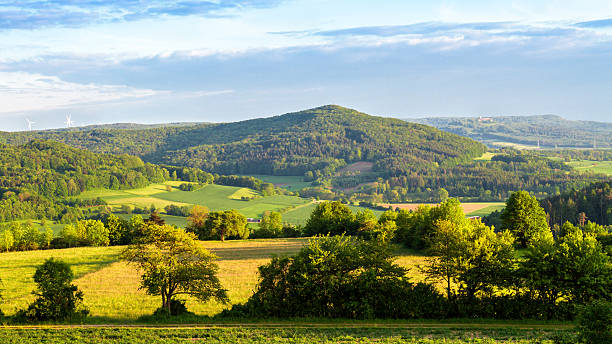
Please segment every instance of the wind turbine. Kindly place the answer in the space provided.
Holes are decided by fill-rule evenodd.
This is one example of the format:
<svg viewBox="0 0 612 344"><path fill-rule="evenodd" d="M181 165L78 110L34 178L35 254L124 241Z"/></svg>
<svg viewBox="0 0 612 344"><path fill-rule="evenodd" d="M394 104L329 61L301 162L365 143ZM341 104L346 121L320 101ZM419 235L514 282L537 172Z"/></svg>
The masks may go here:
<svg viewBox="0 0 612 344"><path fill-rule="evenodd" d="M30 131L32 131L32 124L34 124L36 123L32 121L27 118L25 120L27 124L29 132Z"/></svg>
<svg viewBox="0 0 612 344"><path fill-rule="evenodd" d="M65 124L66 124L68 128L70 128L74 125L74 121L71 120L71 116L69 113L67 116L66 114L66 119Z"/></svg>

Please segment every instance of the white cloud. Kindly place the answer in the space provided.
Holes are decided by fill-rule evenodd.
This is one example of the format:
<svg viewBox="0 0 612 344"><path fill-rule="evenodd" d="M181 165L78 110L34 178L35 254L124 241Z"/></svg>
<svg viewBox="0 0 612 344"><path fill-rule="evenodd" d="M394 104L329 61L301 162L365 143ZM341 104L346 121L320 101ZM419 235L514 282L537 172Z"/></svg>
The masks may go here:
<svg viewBox="0 0 612 344"><path fill-rule="evenodd" d="M0 72L0 109L0 113L7 113L55 109L80 104L116 101L147 97L163 94L168 92L149 89L139 89L121 85L82 84L64 81L57 77L23 72Z"/></svg>

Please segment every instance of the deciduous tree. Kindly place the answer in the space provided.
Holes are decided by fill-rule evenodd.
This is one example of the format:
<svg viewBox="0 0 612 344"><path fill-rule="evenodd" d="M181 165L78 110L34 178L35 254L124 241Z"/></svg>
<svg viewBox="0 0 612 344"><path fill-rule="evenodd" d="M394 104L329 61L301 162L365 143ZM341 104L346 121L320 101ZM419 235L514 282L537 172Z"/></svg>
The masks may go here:
<svg viewBox="0 0 612 344"><path fill-rule="evenodd" d="M162 301L162 308L166 309L168 314L172 314L171 305L174 298L179 295L188 295L196 298L203 302L213 299L225 303L229 301L225 290L217 277L218 268L215 262L216 256L203 248L199 245L194 234L166 225L161 226L153 224L148 224L144 236L136 240L135 244L128 246L121 254L122 259L138 266L142 272L141 279L141 288L151 295L161 295Z"/></svg>

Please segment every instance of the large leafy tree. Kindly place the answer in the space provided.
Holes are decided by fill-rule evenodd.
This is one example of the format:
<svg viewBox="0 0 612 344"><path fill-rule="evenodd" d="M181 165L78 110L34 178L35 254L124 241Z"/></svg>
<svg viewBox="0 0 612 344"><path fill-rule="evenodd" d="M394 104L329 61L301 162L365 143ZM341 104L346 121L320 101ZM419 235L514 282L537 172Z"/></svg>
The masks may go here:
<svg viewBox="0 0 612 344"><path fill-rule="evenodd" d="M519 191L512 194L507 200L505 209L501 213L502 228L509 230L513 233L522 247L526 247L530 239L540 232L549 231L546 214L535 197L524 191Z"/></svg>
<svg viewBox="0 0 612 344"><path fill-rule="evenodd" d="M258 237L262 237L269 238L279 237L282 233L283 228L282 217L281 213L272 211L266 211L263 215L258 229L256 233Z"/></svg>
<svg viewBox="0 0 612 344"><path fill-rule="evenodd" d="M188 220L188 228L192 231L196 232L203 227L209 212L209 210L206 206L196 205L191 208L189 213Z"/></svg>
<svg viewBox="0 0 612 344"><path fill-rule="evenodd" d="M222 286L217 276L218 267L214 261L216 256L199 246L194 234L166 225L161 226L149 223L144 230L145 235L137 240L135 244L128 246L121 254L122 259L137 265L142 272L141 279L141 288L151 295L161 295L162 301L162 308L166 310L168 314L172 314L171 305L174 298L179 295L188 295L196 298L203 302L213 299L224 303L228 302L227 292Z"/></svg>
<svg viewBox="0 0 612 344"><path fill-rule="evenodd" d="M509 232L495 233L492 228L486 226L477 220L454 222L450 220L439 220L435 225L434 231L428 239L429 243L429 250L432 255L428 260L428 264L424 270L430 278L444 282L447 290L447 295L450 300L455 296L457 289L463 295L471 299L475 298L479 294L491 292L497 287L504 287L509 285L514 267L515 259L513 244L515 240Z"/></svg>
<svg viewBox="0 0 612 344"><path fill-rule="evenodd" d="M325 234L338 235L345 233L351 234L356 231L358 225L350 208L338 201L328 202L319 203L313 211L306 223L304 230L307 235Z"/></svg>

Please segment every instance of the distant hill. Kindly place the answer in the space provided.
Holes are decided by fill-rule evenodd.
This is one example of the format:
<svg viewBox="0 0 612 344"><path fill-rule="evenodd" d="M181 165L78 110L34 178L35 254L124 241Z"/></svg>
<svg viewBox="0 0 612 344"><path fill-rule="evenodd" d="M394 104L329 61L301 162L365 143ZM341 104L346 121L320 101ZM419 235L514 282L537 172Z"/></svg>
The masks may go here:
<svg viewBox="0 0 612 344"><path fill-rule="evenodd" d="M142 157L145 161L183 166L198 167L211 172L222 173L286 175L302 175L309 171L315 175L330 174L344 165L364 160L374 163L373 171L391 173L407 169L414 171L428 169L430 164L453 165L459 162L468 161L484 152L484 146L472 140L444 132L428 126L405 122L397 119L376 117L338 106L331 105L278 116L231 123L151 127L132 129L114 128L118 125L84 129L56 130L10 133L5 133L1 136L8 143L22 144L33 138L61 141L69 145L102 153L130 153Z"/></svg>
<svg viewBox="0 0 612 344"><path fill-rule="evenodd" d="M588 121L578 121L566 120L561 117L552 115L539 115L537 116L512 116L490 117L435 117L416 119L406 119L411 122L429 125L445 131L468 137L486 144L490 147L514 146L518 148L535 148L539 146L543 148L599 148L612 148L612 123Z"/></svg>
<svg viewBox="0 0 612 344"><path fill-rule="evenodd" d="M277 116L230 123L203 123L154 127L116 128L112 126L10 133L0 133L0 141L12 144L23 144L33 139L42 139L60 141L71 146L100 153L127 154L137 155L145 162L169 165L199 168L207 172L221 174L300 176L301 182L310 185L300 190L302 196L376 203L419 202L436 202L448 196L461 198L465 201L502 201L513 191L525 189L541 197L552 195L569 188L582 186L605 176L571 173L571 168L562 163L528 152L507 151L498 153L495 157L482 158L487 146L472 139L437 129L431 126L390 118L372 116L336 105L328 105L312 109Z"/></svg>

